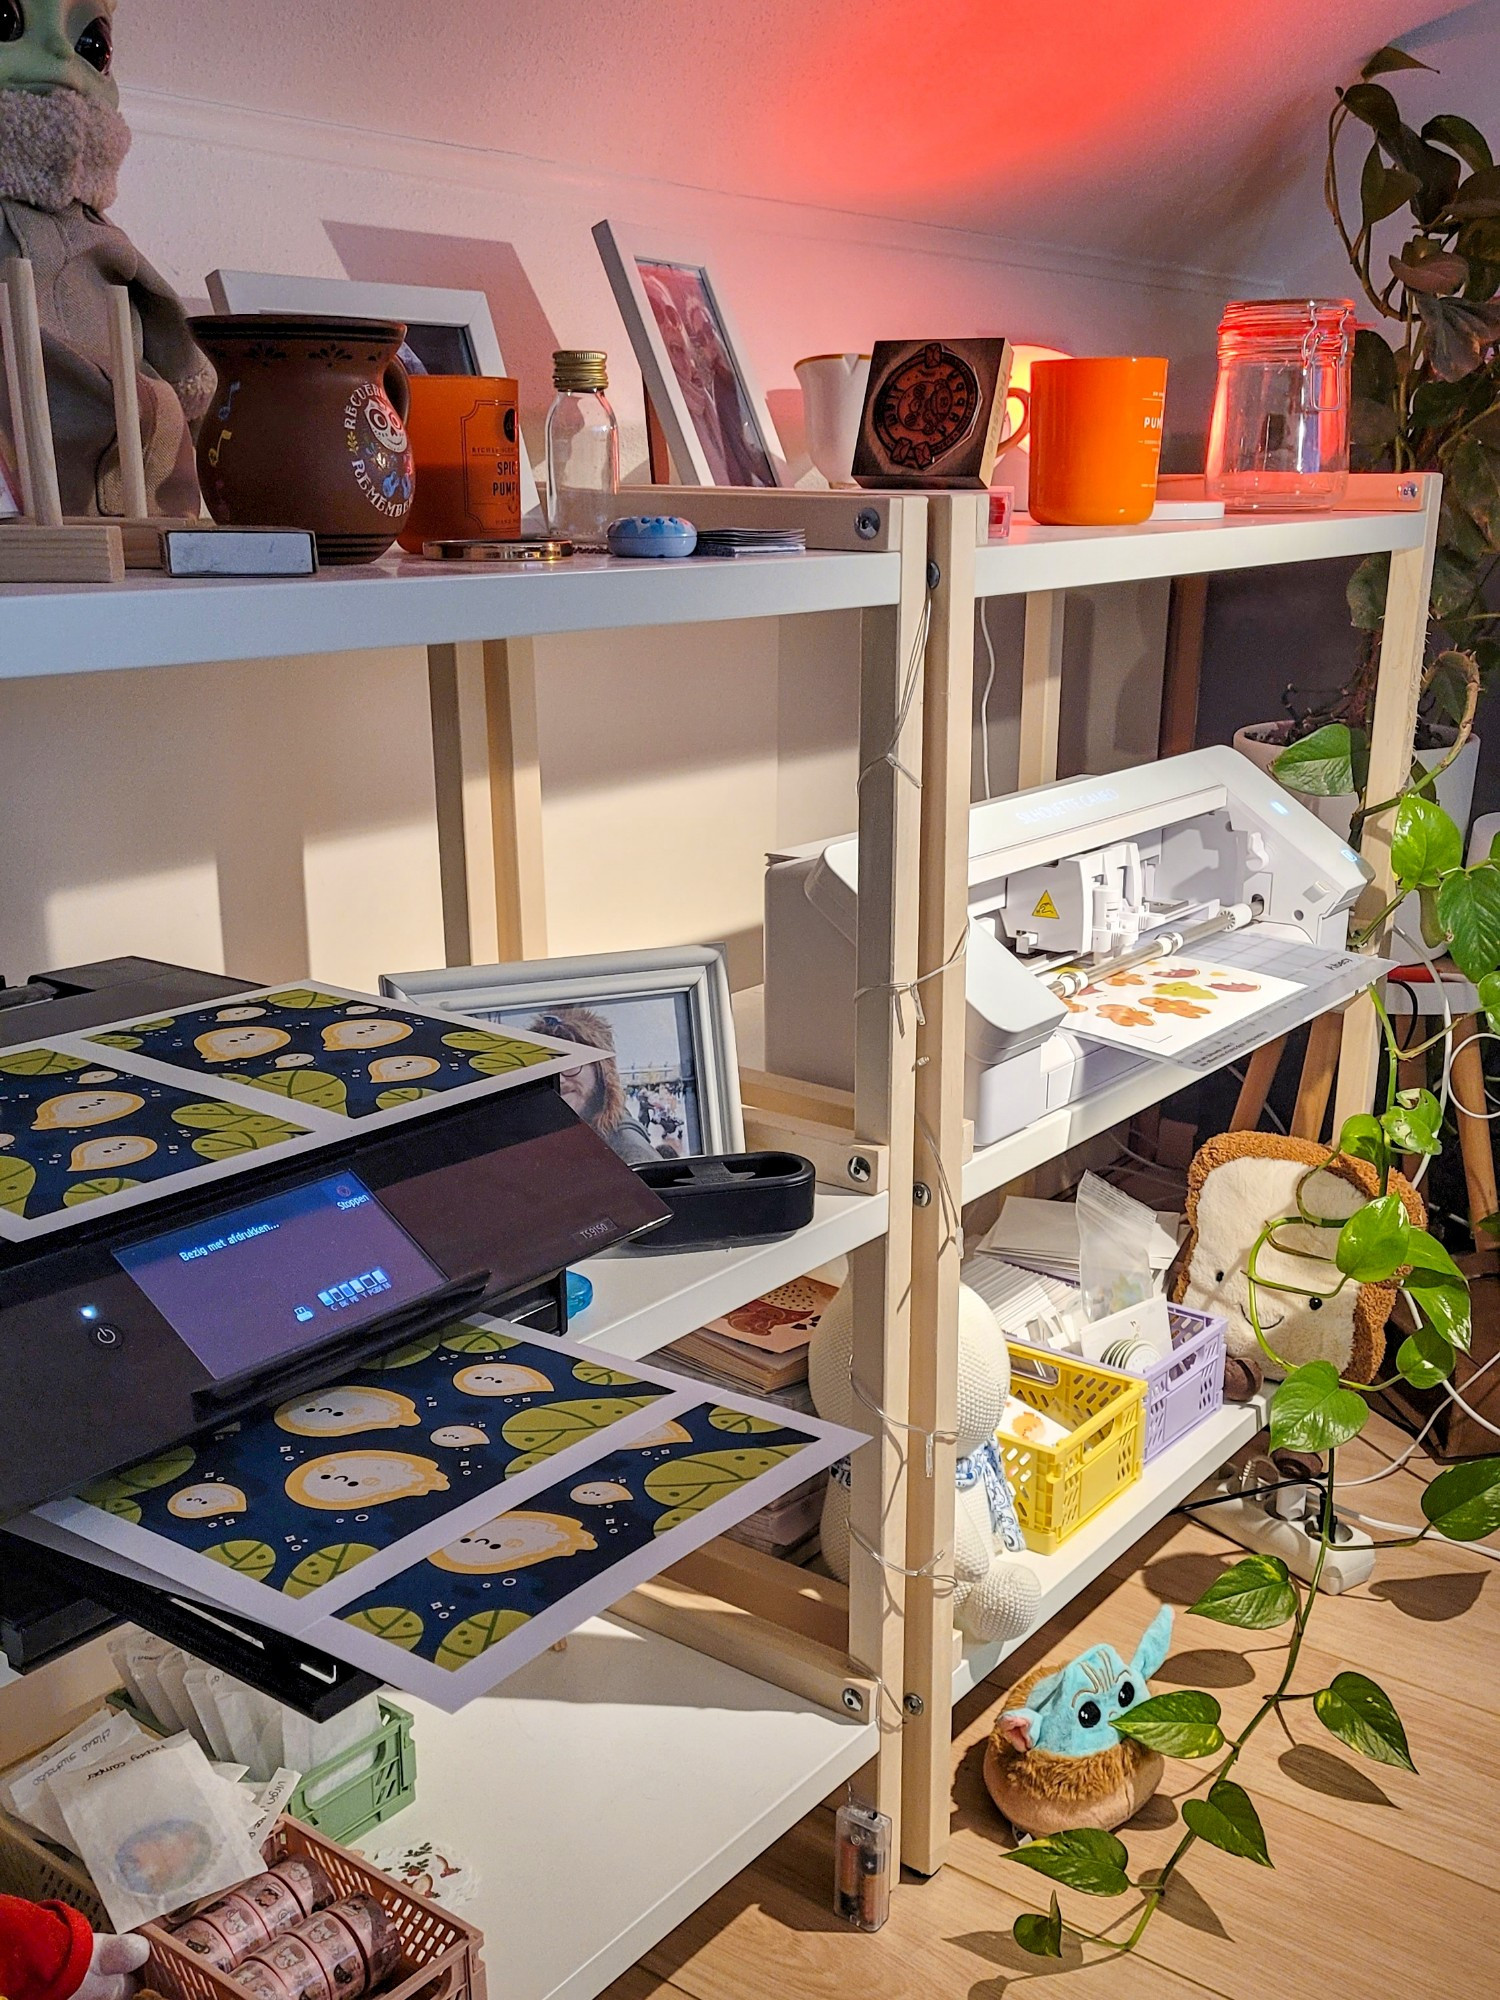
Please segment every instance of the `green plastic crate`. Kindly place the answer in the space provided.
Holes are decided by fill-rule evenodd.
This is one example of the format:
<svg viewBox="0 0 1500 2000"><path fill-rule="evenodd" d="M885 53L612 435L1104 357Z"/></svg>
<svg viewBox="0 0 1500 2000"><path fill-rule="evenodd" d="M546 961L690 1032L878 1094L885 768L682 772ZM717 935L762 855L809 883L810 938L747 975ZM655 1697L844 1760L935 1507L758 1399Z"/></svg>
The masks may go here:
<svg viewBox="0 0 1500 2000"><path fill-rule="evenodd" d="M411 1714L381 1697L381 1727L356 1745L305 1774L284 1810L329 1840L345 1845L403 1810L415 1796L416 1767Z"/></svg>

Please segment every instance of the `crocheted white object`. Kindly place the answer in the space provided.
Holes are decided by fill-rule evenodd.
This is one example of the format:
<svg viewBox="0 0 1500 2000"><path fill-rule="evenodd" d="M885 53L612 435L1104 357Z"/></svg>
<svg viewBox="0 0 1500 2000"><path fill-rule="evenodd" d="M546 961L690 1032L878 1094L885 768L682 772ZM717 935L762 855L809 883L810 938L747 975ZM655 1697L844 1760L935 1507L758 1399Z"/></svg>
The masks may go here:
<svg viewBox="0 0 1500 2000"><path fill-rule="evenodd" d="M1005 1552L993 1527L983 1481L955 1492L954 1621L970 1638L987 1643L1020 1637L1035 1624L1039 1603L1039 1581L1028 1564ZM1011 1384L1008 1348L991 1309L971 1288L959 1287L956 1456L963 1460L993 1438ZM827 1420L871 1431L879 1419L856 1397L851 1382L852 1294L847 1282L824 1312L809 1350L809 1385L817 1413ZM821 1537L824 1558L833 1574L847 1583L850 1571L849 1488L831 1478L824 1503ZM922 1450L920 1438L907 1440L914 1457Z"/></svg>

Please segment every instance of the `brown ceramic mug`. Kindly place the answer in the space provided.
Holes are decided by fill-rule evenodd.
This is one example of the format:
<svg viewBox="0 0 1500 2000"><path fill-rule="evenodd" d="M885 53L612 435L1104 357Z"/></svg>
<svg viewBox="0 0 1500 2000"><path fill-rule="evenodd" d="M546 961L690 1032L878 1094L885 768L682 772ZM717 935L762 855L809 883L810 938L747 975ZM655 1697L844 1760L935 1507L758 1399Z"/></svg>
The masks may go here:
<svg viewBox="0 0 1500 2000"><path fill-rule="evenodd" d="M321 562L370 562L391 546L405 524L414 491L413 460L404 424L409 401L407 377L396 355L407 329L400 322L289 314L200 316L190 322L195 338L218 370L217 393L200 429L197 452L200 483L210 515L220 525L301 527L314 531Z"/></svg>

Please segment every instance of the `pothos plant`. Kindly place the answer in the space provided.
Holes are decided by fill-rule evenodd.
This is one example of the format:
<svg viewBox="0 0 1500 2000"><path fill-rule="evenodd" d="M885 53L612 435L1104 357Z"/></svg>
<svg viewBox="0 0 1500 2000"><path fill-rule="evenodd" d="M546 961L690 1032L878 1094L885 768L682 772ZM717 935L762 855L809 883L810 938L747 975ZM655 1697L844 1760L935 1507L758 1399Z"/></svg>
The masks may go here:
<svg viewBox="0 0 1500 2000"><path fill-rule="evenodd" d="M1442 1242L1412 1222L1390 1179L1398 1156L1439 1154L1445 1114L1431 1089L1398 1089L1398 1061L1422 1052L1399 1044L1385 1005L1372 993L1386 1044L1382 1110L1347 1118L1327 1160L1309 1169L1296 1184L1295 1213L1266 1219L1247 1255L1250 1325L1271 1369L1282 1375L1269 1410L1270 1448L1326 1453L1313 1581L1304 1584L1275 1556L1255 1552L1233 1563L1190 1608L1192 1614L1249 1632L1286 1631L1285 1653L1275 1685L1241 1727L1228 1728L1215 1695L1186 1688L1154 1696L1115 1720L1115 1730L1168 1757L1202 1761L1206 1772L1181 1800L1182 1836L1161 1868L1133 1874L1127 1845L1113 1833L1083 1827L1036 1839L1012 1851L1011 1860L1067 1888L1101 1899L1130 1899L1118 1917L1090 1930L1063 1916L1054 1888L1048 1912L1023 1914L1012 1927L1017 1944L1039 1958L1061 1958L1065 1936L1111 1953L1135 1949L1188 1855L1200 1842L1265 1869L1275 1865L1256 1806L1239 1777L1242 1758L1262 1725L1305 1706L1332 1736L1375 1762L1416 1770L1404 1728L1390 1697L1372 1678L1355 1671L1339 1672L1327 1685L1299 1686L1299 1663L1334 1531L1337 1451L1358 1436L1369 1419L1372 1397L1399 1379L1425 1390L1446 1382L1472 1337L1468 1283ZM1396 894L1365 926L1364 942L1379 932L1402 896L1419 890L1442 947L1477 986L1492 1029L1500 1025L1500 857L1463 867L1461 832L1428 795L1431 774L1417 774L1399 798L1371 805L1361 819L1390 814ZM1325 1359L1295 1366L1278 1354L1261 1321L1263 1291L1328 1296L1325 1253L1306 1287L1264 1276L1257 1261L1266 1249L1313 1263L1313 1253L1285 1239L1287 1229L1333 1231L1332 1258L1343 1287L1395 1281L1410 1312L1410 1328L1397 1345L1391 1376L1370 1386L1348 1381ZM1422 1531L1375 1545L1401 1548L1434 1536L1474 1542L1500 1529L1500 1456L1444 1469L1422 1492ZM1378 1193L1342 1224L1312 1211L1307 1185L1340 1157L1367 1161L1378 1178ZM1305 789L1348 790L1348 740L1325 768ZM1300 745L1282 754L1305 779L1310 765L1295 762ZM1422 1047L1441 1048L1446 1030Z"/></svg>
<svg viewBox="0 0 1500 2000"><path fill-rule="evenodd" d="M1500 638L1486 596L1500 552L1500 173L1485 135L1468 119L1443 112L1416 128L1406 123L1390 83L1398 74L1430 68L1406 52L1386 46L1369 59L1355 82L1337 92L1329 120L1324 185L1325 201L1366 303L1379 323L1357 331L1351 389L1351 465L1355 471L1436 471L1445 481L1429 607L1449 651L1429 679L1426 713L1434 721L1459 722L1469 693L1451 655L1464 654L1482 681L1500 668ZM1290 741L1330 721L1345 723L1361 740L1368 730L1390 558L1380 553L1362 561L1348 587L1352 619L1365 638L1354 674L1338 694L1299 713L1289 689ZM1356 132L1368 140L1358 177L1357 216L1339 167Z"/></svg>

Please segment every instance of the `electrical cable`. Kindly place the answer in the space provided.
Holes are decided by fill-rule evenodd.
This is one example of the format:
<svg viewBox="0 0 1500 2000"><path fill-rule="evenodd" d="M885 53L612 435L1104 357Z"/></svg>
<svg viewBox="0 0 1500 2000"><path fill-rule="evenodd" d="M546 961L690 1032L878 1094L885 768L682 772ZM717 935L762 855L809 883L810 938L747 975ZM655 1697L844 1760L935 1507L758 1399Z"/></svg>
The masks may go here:
<svg viewBox="0 0 1500 2000"><path fill-rule="evenodd" d="M986 802L994 796L991 779L989 727L989 703L997 675L997 660L988 625L988 598L980 598L979 603L979 619L980 629L988 660L988 672L980 702L981 764L984 795Z"/></svg>

